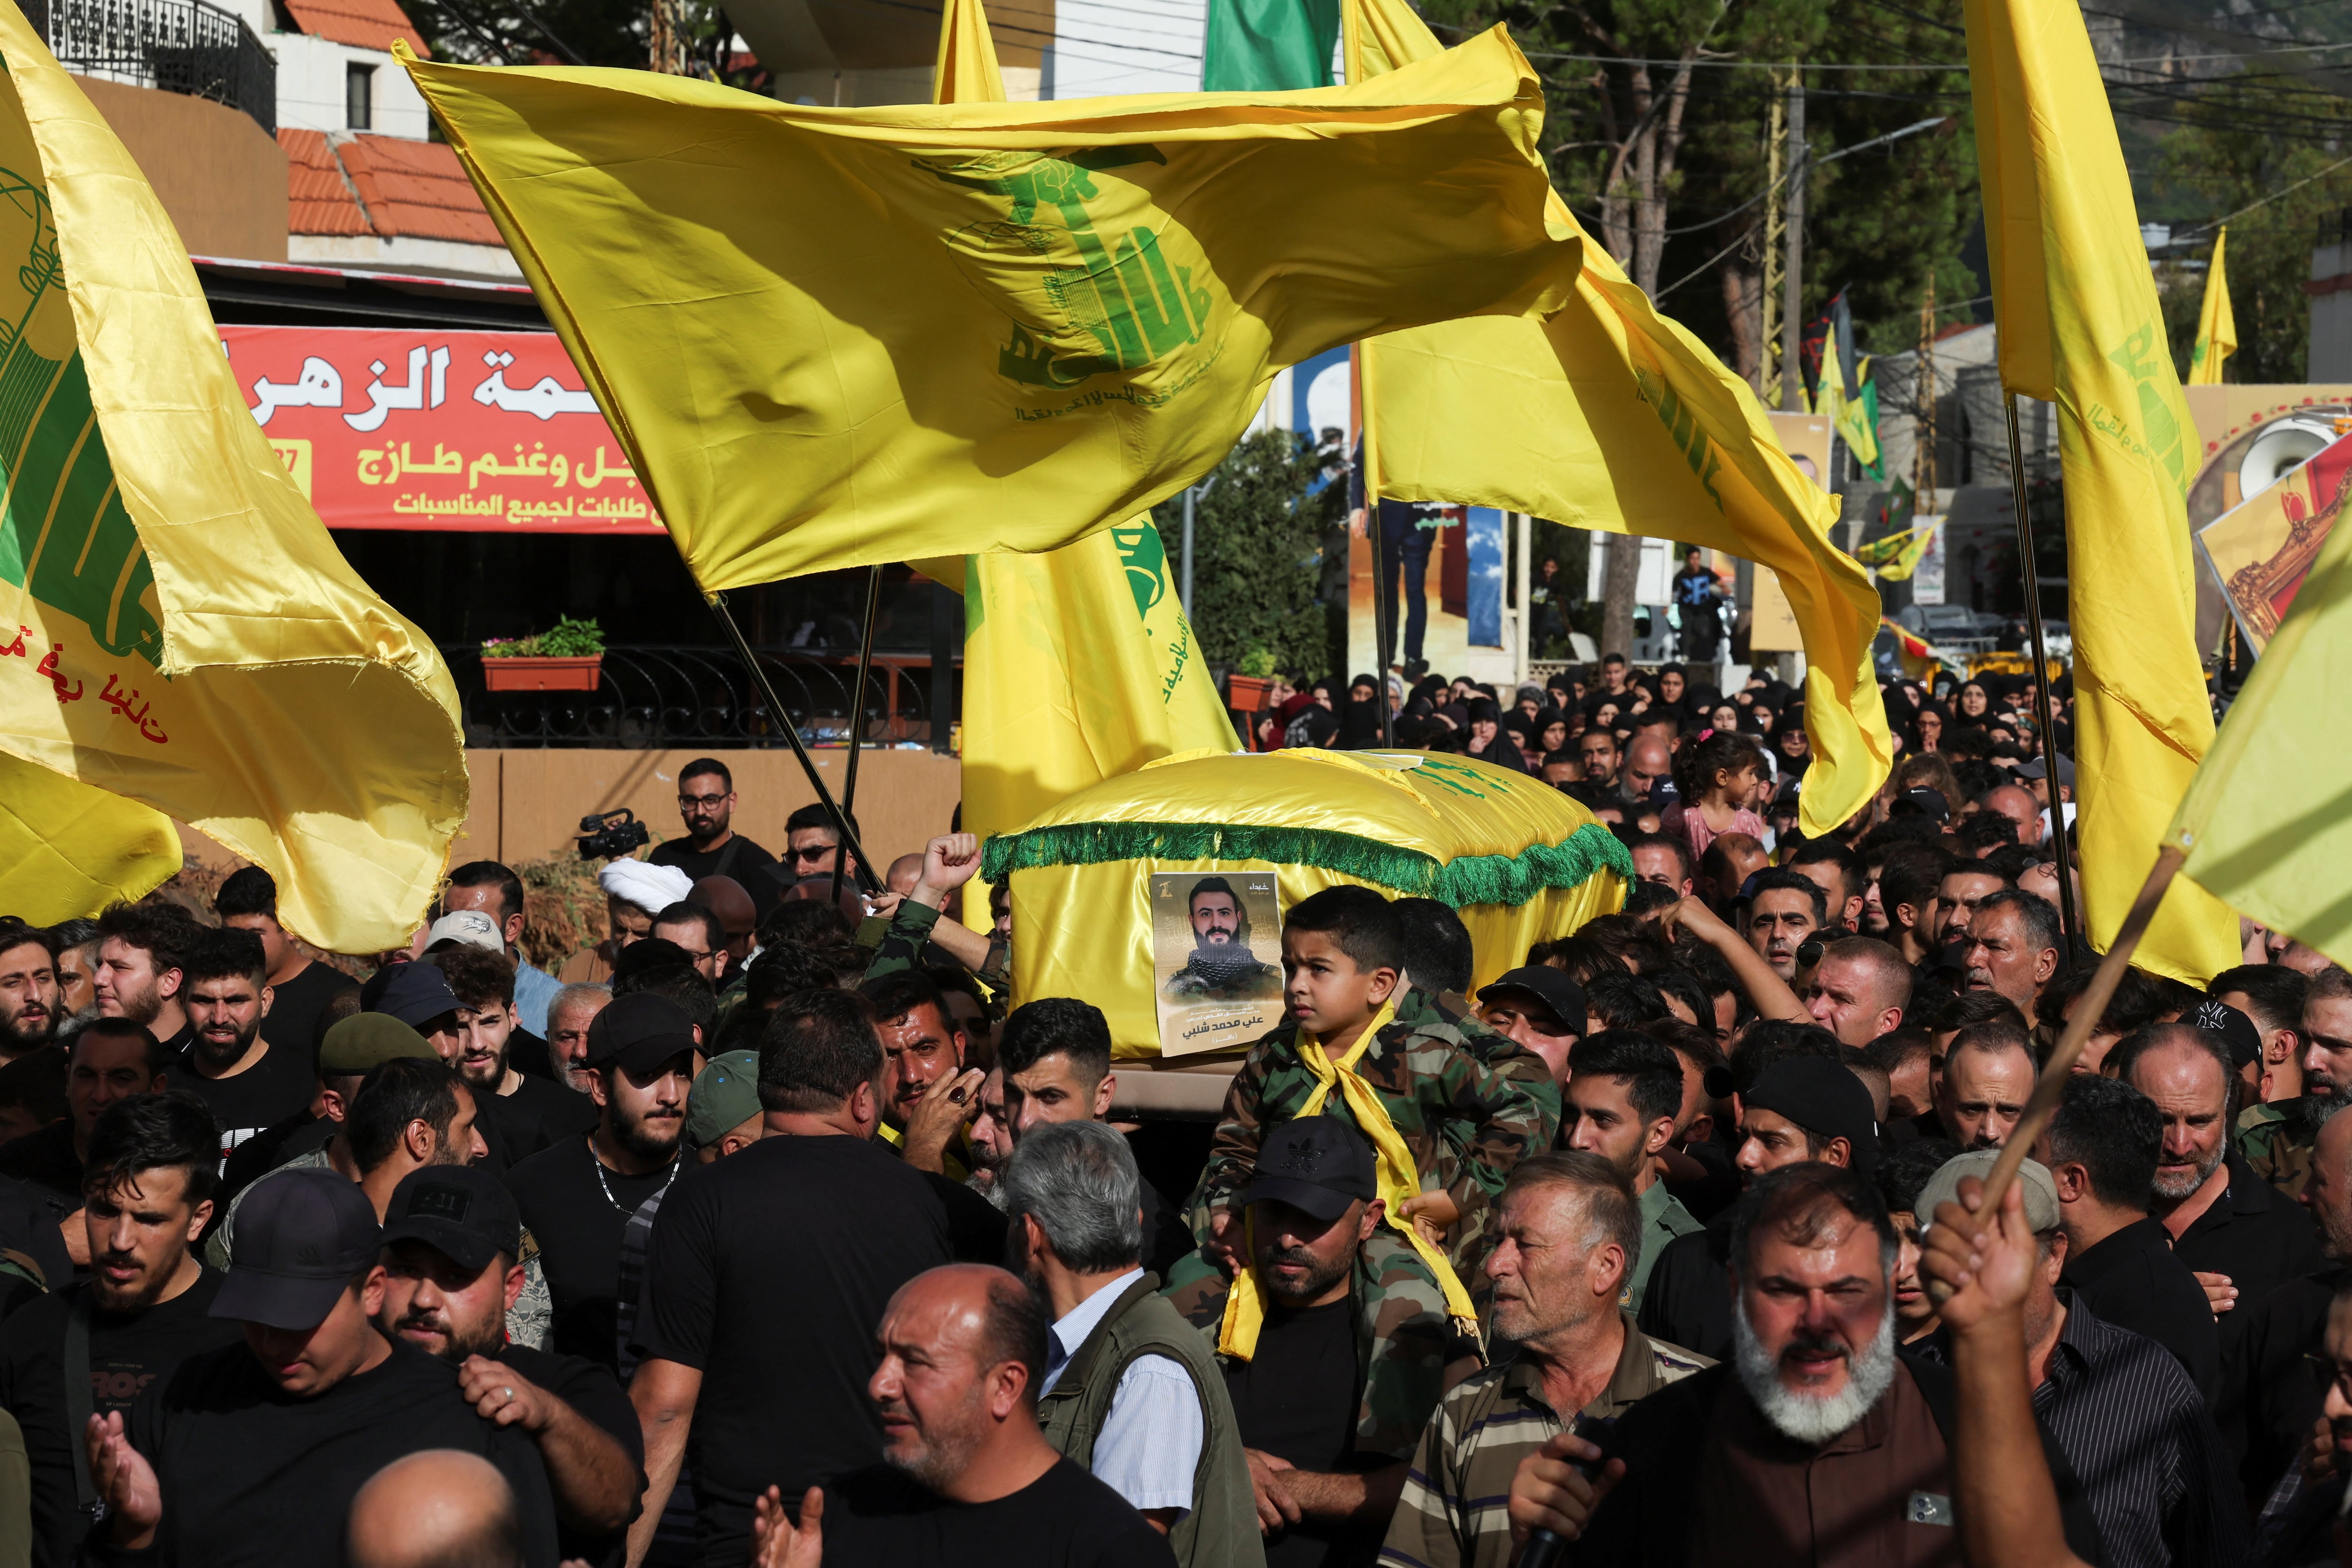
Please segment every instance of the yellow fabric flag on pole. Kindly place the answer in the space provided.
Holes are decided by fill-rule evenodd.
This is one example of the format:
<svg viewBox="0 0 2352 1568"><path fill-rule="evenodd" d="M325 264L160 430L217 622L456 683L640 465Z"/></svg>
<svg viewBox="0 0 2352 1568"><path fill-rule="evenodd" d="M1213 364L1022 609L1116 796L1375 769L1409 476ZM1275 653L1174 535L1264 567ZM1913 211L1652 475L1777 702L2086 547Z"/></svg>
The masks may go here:
<svg viewBox="0 0 2352 1568"><path fill-rule="evenodd" d="M2188 384L2221 384L2223 380L2223 364L2238 346L2224 267L2226 225L2218 233L2210 263L2197 337L2192 350Z"/></svg>
<svg viewBox="0 0 2352 1568"><path fill-rule="evenodd" d="M432 895L468 800L456 691L433 646L353 574L250 416L173 225L125 149L15 7L0 7L0 454L7 481L0 533L0 749L63 778L177 817L274 873L286 925L321 946L356 953L405 941ZM80 789L42 794L15 768L0 776L6 810L57 852L42 907L64 907L129 889L178 855L135 810L94 810ZM112 836L114 871L65 836L79 822Z"/></svg>
<svg viewBox="0 0 2352 1568"><path fill-rule="evenodd" d="M0 752L0 908L39 926L92 915L111 902L142 896L177 872L183 863L179 838L170 818L148 807Z"/></svg>
<svg viewBox="0 0 2352 1568"><path fill-rule="evenodd" d="M2284 619L2225 718L2166 834L2166 841L2187 852L2182 873L2198 886L2272 929L2289 934L2341 964L2352 964L2352 787L2343 781L2341 736L2317 716L2331 715L2352 683L2352 528L2333 528ZM2183 891L2177 882L2168 904Z"/></svg>
<svg viewBox="0 0 2352 1568"><path fill-rule="evenodd" d="M1144 96L1037 103L820 110L646 71L456 67L403 56L704 589L711 592L817 570L995 549L1051 550L1143 511L1221 460L1260 407L1276 368L1370 334L1462 315L1550 309L1571 284L1580 242L1546 224L1538 79L1500 27L1447 56L1370 87L1286 93Z"/></svg>
<svg viewBox="0 0 2352 1568"><path fill-rule="evenodd" d="M1174 591L1164 547L1149 512L1047 554L981 553L968 558L962 731L963 826L983 836L1014 831L1067 796L1162 756L1197 748L1234 749L1239 744ZM1002 77L981 0L946 0L935 92L940 101L970 101L978 93L1003 99ZM963 901L968 920L986 925L987 899L976 890Z"/></svg>
<svg viewBox="0 0 2352 1568"><path fill-rule="evenodd" d="M2104 84L2079 8L2070 0L1967 0L1964 8L2002 382L2007 391L2055 403L2064 481L2084 919L2095 947L2108 946L2153 864L2161 838L2214 735L2210 706L2194 640L2194 569L2184 501L2198 439L2179 390ZM2176 888L2157 914L2134 962L2197 985L2240 960L2235 922L2226 908L2193 888Z"/></svg>
<svg viewBox="0 0 2352 1568"><path fill-rule="evenodd" d="M1374 485L1387 497L1495 506L1585 528L1687 541L1753 560L1777 574L1799 626L1807 659L1804 717L1814 760L1801 798L1802 831L1821 835L1864 807L1885 779L1895 755L1869 654L1881 607L1865 572L1829 541L1838 503L1801 474L1778 443L1752 391L1675 321L1660 315L1601 246L1587 240L1572 298L1540 322L1488 316L1391 333L1364 345ZM1372 84L1451 57L1402 0L1351 0L1343 7L1343 56L1350 83ZM1582 236L1573 214L1546 188L1549 225Z"/></svg>

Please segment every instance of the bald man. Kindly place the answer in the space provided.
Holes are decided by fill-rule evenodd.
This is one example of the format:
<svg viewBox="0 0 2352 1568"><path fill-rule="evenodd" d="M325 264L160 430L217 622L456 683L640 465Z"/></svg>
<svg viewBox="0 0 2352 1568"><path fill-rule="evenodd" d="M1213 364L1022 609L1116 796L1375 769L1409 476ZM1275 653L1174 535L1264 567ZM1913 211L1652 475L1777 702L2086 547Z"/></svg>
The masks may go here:
<svg viewBox="0 0 2352 1568"><path fill-rule="evenodd" d="M1979 808L2010 819L2016 826L2019 841L2030 847L2040 843L2042 835L2043 808L2030 790L2019 785L2004 784L1992 789L1979 799Z"/></svg>
<svg viewBox="0 0 2352 1568"><path fill-rule="evenodd" d="M753 1568L793 1568L824 1561L892 1564L894 1568L946 1568L970 1559L974 1542L984 1539L990 1559L1057 1568L1113 1563L1175 1568L1169 1542L1112 1489L1048 1445L1036 1425L1036 1397L1048 1354L1049 1322L1030 1290L1008 1271L988 1265L955 1264L932 1269L906 1282L890 1299L877 1333L880 1362L866 1385L882 1427L884 1461L806 1491L793 1521L776 1487L756 1502Z"/></svg>
<svg viewBox="0 0 2352 1568"><path fill-rule="evenodd" d="M523 1568L525 1558L513 1492L497 1468L478 1456L453 1449L427 1449L398 1459L382 1469L362 1487L352 1505L347 1529L349 1568L436 1568L460 1563L467 1568Z"/></svg>
<svg viewBox="0 0 2352 1568"><path fill-rule="evenodd" d="M1913 988L1914 972L1893 946L1872 938L1856 936L1829 943L1802 998L1812 1019L1834 1033L1843 1044L1861 1048L1900 1026Z"/></svg>
<svg viewBox="0 0 2352 1568"><path fill-rule="evenodd" d="M1619 789L1622 800L1631 806L1653 800L1662 786L1671 785L1672 774L1671 752L1667 743L1654 733L1644 732L1636 735L1626 747Z"/></svg>
<svg viewBox="0 0 2352 1568"><path fill-rule="evenodd" d="M1748 877L1769 865L1769 857L1759 840L1748 833L1735 831L1717 835L1701 858L1699 893L1717 915L1727 918Z"/></svg>

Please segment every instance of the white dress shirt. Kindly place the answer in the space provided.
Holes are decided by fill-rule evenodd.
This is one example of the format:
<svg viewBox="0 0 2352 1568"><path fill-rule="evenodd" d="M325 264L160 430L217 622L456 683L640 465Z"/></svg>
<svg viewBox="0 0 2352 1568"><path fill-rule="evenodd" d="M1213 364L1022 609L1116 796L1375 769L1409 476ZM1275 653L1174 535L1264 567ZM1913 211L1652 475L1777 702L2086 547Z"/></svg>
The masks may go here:
<svg viewBox="0 0 2352 1568"><path fill-rule="evenodd" d="M1093 1448L1091 1472L1139 1510L1192 1508L1193 1483L1204 1441L1205 1427L1198 1393L1187 1368L1169 1356L1149 1354L1136 1357L1122 1374ZM1052 1389L1076 1353L1110 1309L1143 1274L1139 1267L1107 1282L1052 1326L1041 1395Z"/></svg>

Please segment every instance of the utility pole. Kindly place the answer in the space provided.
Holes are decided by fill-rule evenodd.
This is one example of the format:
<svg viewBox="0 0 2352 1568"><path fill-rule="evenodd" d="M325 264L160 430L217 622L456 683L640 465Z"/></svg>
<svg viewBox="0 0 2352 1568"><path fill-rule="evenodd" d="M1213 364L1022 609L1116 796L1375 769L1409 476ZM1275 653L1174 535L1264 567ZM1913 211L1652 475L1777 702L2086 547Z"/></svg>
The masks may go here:
<svg viewBox="0 0 2352 1568"><path fill-rule="evenodd" d="M1921 314L1915 390L1915 458L1913 482L1915 516L1922 512L1933 513L1936 504L1934 493L1937 487L1937 382L1934 361L1936 332L1935 282L1931 272Z"/></svg>
<svg viewBox="0 0 2352 1568"><path fill-rule="evenodd" d="M1801 363L1803 239L1808 168L1805 137L1805 96L1801 66L1793 69L1787 90L1788 169L1780 330L1781 345L1781 410L1798 412L1805 408Z"/></svg>
<svg viewBox="0 0 2352 1568"><path fill-rule="evenodd" d="M1761 242L1759 318L1757 393L1769 405L1779 406L1780 389L1777 365L1780 346L1780 315L1784 241L1786 227L1785 188L1782 178L1787 152L1786 93L1779 93L1770 99L1767 132L1767 194Z"/></svg>

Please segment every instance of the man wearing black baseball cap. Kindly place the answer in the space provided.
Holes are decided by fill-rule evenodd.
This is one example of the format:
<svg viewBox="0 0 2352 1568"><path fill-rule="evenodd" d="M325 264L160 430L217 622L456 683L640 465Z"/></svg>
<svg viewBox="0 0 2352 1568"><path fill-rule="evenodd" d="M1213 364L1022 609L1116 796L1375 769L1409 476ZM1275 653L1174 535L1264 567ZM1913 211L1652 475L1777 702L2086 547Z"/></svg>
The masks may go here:
<svg viewBox="0 0 2352 1568"><path fill-rule="evenodd" d="M1250 1269L1264 1312L1253 1336L1238 1320L1227 1317L1219 1338L1226 1386L1244 1447L1272 1559L1333 1548L1331 1561L1349 1561L1347 1543L1378 1536L1394 1509L1410 1460L1442 1392L1448 1357L1458 1351L1443 1290L1416 1252L1387 1221L1371 1147L1351 1125L1333 1115L1316 1115L1277 1124L1265 1134L1245 1192ZM1199 1327L1225 1317L1226 1293L1211 1290L1183 1301Z"/></svg>
<svg viewBox="0 0 2352 1568"><path fill-rule="evenodd" d="M643 1489L641 1426L616 1377L592 1361L509 1343L505 1316L524 1289L521 1217L505 1186L481 1167L436 1166L412 1171L392 1196L382 1237L385 1285L373 1325L389 1341L412 1344L457 1368L461 1391L484 1418L527 1433L539 1447L563 1531L562 1555L597 1563L616 1550Z"/></svg>
<svg viewBox="0 0 2352 1568"><path fill-rule="evenodd" d="M1527 966L1509 971L1479 991L1480 1017L1487 1028L1534 1052L1545 1061L1557 1083L1567 1081L1569 1052L1585 1030L1586 1003L1581 987L1563 970L1546 966Z"/></svg>
<svg viewBox="0 0 2352 1568"><path fill-rule="evenodd" d="M425 1448L456 1448L488 1458L516 1489L531 1568L556 1563L554 1520L545 1473L529 1437L480 1417L460 1390L457 1372L411 1345L391 1343L371 1323L386 1289L375 1210L359 1186L330 1170L288 1171L252 1189L236 1235L230 1269L210 1312L244 1323L244 1342L193 1357L142 1396L130 1416L92 1417L87 1437L90 1473L109 1516L84 1551L91 1562L149 1561L184 1565L231 1563L309 1568L341 1561L342 1521L359 1488L388 1462Z"/></svg>
<svg viewBox="0 0 2352 1568"><path fill-rule="evenodd" d="M1736 1160L1745 1187L1772 1170L1811 1161L1855 1170L1866 1177L1874 1170L1879 1140L1869 1091L1851 1070L1825 1057L1785 1056L1766 1065L1752 1084L1738 1095L1741 1136ZM1649 1281L1638 1320L1643 1333L1721 1361L1733 1353L1733 1299L1727 1271L1731 1213L1727 1209L1701 1230L1678 1238L1661 1251Z"/></svg>
<svg viewBox="0 0 2352 1568"><path fill-rule="evenodd" d="M665 997L641 992L617 998L597 1014L589 1028L585 1060L600 1119L591 1134L565 1139L517 1166L506 1177L523 1219L539 1243L555 1310L551 1348L614 1367L621 1247L630 1216L675 1177L689 1090L698 1064L695 1028L685 1011Z"/></svg>

